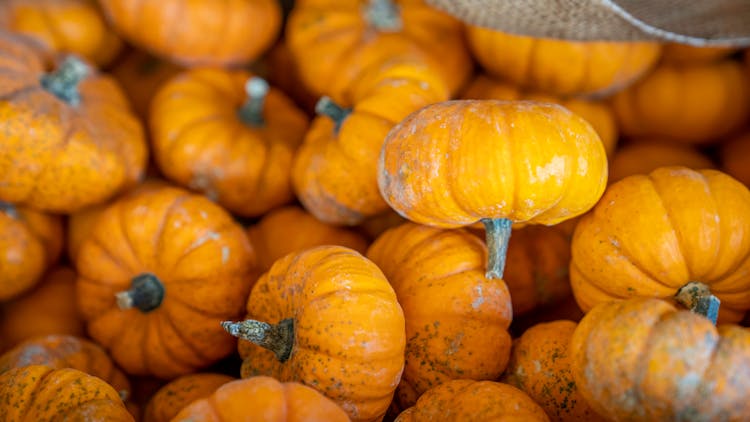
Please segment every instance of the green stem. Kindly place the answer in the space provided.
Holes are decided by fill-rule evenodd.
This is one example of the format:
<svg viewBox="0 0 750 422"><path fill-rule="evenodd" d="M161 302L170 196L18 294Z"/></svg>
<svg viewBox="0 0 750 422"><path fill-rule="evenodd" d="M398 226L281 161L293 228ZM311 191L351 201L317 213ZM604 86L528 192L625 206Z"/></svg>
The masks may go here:
<svg viewBox="0 0 750 422"><path fill-rule="evenodd" d="M397 32L402 30L403 24L399 8L392 0L370 0L365 10L365 18L369 25L381 32Z"/></svg>
<svg viewBox="0 0 750 422"><path fill-rule="evenodd" d="M145 273L134 277L131 281L131 288L126 291L116 293L116 299L119 309L125 309L136 308L146 313L158 308L163 300L165 292L165 289L161 281L153 274Z"/></svg>
<svg viewBox="0 0 750 422"><path fill-rule="evenodd" d="M716 324L720 305L720 299L713 295L707 285L699 282L691 281L680 288L675 295L675 298L678 303L688 309L692 312L703 316L711 320L713 324Z"/></svg>
<svg viewBox="0 0 750 422"><path fill-rule="evenodd" d="M483 219L481 220L485 227L486 233L486 240L488 251L488 260L486 278L491 279L502 279L503 277L508 246L511 234L512 221L505 218L499 219Z"/></svg>
<svg viewBox="0 0 750 422"><path fill-rule="evenodd" d="M57 70L43 75L40 80L42 87L60 99L73 106L78 106L81 100L78 85L84 79L91 73L91 69L81 60L72 55L66 57L60 65Z"/></svg>
<svg viewBox="0 0 750 422"><path fill-rule="evenodd" d="M242 122L251 126L261 126L265 124L263 113L266 98L270 89L269 83L260 77L252 77L245 83L245 91L247 95L247 99L238 112L239 117Z"/></svg>
<svg viewBox="0 0 750 422"><path fill-rule="evenodd" d="M17 220L19 217L16 207L12 204L7 202L1 201L0 202L0 212L4 213L10 217Z"/></svg>
<svg viewBox="0 0 750 422"><path fill-rule="evenodd" d="M343 108L337 104L328 96L322 96L316 104L315 111L318 115L324 115L332 119L335 125L334 128L335 132L338 132L344 120L351 114L352 110Z"/></svg>
<svg viewBox="0 0 750 422"><path fill-rule="evenodd" d="M240 322L225 321L221 323L222 327L230 334L243 340L249 341L257 345L272 351L280 362L285 362L290 358L294 343L294 322L291 318L280 321L277 325L273 325L263 322L248 319Z"/></svg>

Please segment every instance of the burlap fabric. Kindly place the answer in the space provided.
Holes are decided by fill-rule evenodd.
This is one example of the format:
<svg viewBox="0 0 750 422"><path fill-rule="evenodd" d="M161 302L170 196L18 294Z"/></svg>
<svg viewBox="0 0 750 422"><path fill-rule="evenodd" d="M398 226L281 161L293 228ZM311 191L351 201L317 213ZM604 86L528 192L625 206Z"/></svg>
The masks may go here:
<svg viewBox="0 0 750 422"><path fill-rule="evenodd" d="M468 23L500 30L514 34L574 40L657 40L678 42L695 45L721 45L750 46L750 0L523 0L426 0L430 4L451 14Z"/></svg>

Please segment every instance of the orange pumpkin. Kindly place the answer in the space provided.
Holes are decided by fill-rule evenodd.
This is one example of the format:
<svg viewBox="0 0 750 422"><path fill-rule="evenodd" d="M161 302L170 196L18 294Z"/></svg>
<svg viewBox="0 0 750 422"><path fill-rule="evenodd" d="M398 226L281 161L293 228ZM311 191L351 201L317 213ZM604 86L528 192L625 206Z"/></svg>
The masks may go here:
<svg viewBox="0 0 750 422"><path fill-rule="evenodd" d="M63 233L62 220L57 216L38 212L26 207L17 207L11 204L0 201L0 267L0 302L14 298L33 287L41 278L46 270L57 261L61 253Z"/></svg>
<svg viewBox="0 0 750 422"><path fill-rule="evenodd" d="M282 383L271 377L259 376L230 382L220 387L209 397L194 402L182 410L173 420L180 421L197 420L209 422L230 422L242 420L258 420L278 422L340 422L349 421L347 414L332 401L314 389L296 382L288 382Z"/></svg>
<svg viewBox="0 0 750 422"><path fill-rule="evenodd" d="M514 342L510 361L502 381L514 386L525 392L543 408L552 421L561 422L589 421L596 422L606 420L595 413L580 393L573 378L572 351L569 347L570 341L577 324L566 319L539 324L529 328Z"/></svg>
<svg viewBox="0 0 750 422"><path fill-rule="evenodd" d="M576 98L568 98L562 99L548 94L529 92L524 92L515 86L482 74L474 78L462 94L463 99L531 100L535 101L557 103L582 117L591 124L599 136L609 157L614 153L618 138L618 130L614 115L609 104L605 102L592 99Z"/></svg>
<svg viewBox="0 0 750 422"><path fill-rule="evenodd" d="M240 337L239 352L243 360L241 372L243 378L259 375L271 376L284 382L295 381L313 387L341 406L354 421L381 421L391 401L404 367L405 333L404 316L393 289L377 266L353 250L339 246L322 246L290 254L279 260L256 283L247 302L247 320L238 323L224 322L223 327L234 336Z"/></svg>
<svg viewBox="0 0 750 422"><path fill-rule="evenodd" d="M55 369L42 365L34 365L12 369L0 375L0 414L8 421L90 421L133 422L134 420L113 388L99 378L71 368Z"/></svg>
<svg viewBox="0 0 750 422"><path fill-rule="evenodd" d="M628 176L639 174L647 174L660 167L675 166L682 166L694 169L708 169L716 167L710 158L691 146L683 144L655 139L641 139L619 148L609 164L609 184L614 183Z"/></svg>
<svg viewBox="0 0 750 422"><path fill-rule="evenodd" d="M572 360L573 377L580 393L596 412L611 420L676 420L735 421L746 420L750 412L750 378L746 376L750 369L750 331L735 325L724 325L717 328L706 318L677 308L662 300L650 298L601 303L591 310L581 321L573 334L569 348Z"/></svg>
<svg viewBox="0 0 750 422"><path fill-rule="evenodd" d="M385 212L375 215L364 220L358 227L359 230L371 239L375 239L387 230L399 226L407 221L391 208L388 208Z"/></svg>
<svg viewBox="0 0 750 422"><path fill-rule="evenodd" d="M721 300L720 321L737 322L750 307L750 278L746 276L750 270L750 190L729 176L716 170L693 170L683 167L663 167L645 175L631 176L609 186L603 197L590 213L581 218L575 230L572 243L570 273L573 293L582 309L587 311L602 302L633 297L671 297L690 282L700 282Z"/></svg>
<svg viewBox="0 0 750 422"><path fill-rule="evenodd" d="M273 210L267 214L256 224L250 227L247 232L251 242L256 250L258 261L258 266L261 272L268 270L275 261L290 253L300 251L317 246L328 245L338 245L353 249L363 254L367 248L368 243L360 234L344 228L340 228L323 223L297 206L288 206Z"/></svg>
<svg viewBox="0 0 750 422"><path fill-rule="evenodd" d="M266 81L243 71L228 71L216 69L195 69L176 76L161 88L152 101L150 116L150 126L155 157L160 169L167 177L183 186L202 193L221 204L233 213L248 217L261 215L273 208L291 201L293 197L289 171L295 149L301 143L307 128L307 117L280 91L270 88Z"/></svg>
<svg viewBox="0 0 750 422"><path fill-rule="evenodd" d="M101 66L109 64L118 54L123 44L119 37L109 28L95 0L5 0L0 5L0 28L19 33L35 38L55 51L77 54Z"/></svg>
<svg viewBox="0 0 750 422"><path fill-rule="evenodd" d="M393 287L404 312L407 337L404 372L396 394L399 407L403 409L415 405L419 396L431 388L453 379L493 380L500 376L508 361L511 340L508 330L513 314L508 289L502 281L491 280L484 278L484 264L486 249L481 240L463 230L442 230L408 222L381 235L369 248L367 255L383 272Z"/></svg>
<svg viewBox="0 0 750 422"><path fill-rule="evenodd" d="M314 121L294 159L292 174L292 182L298 198L305 208L318 219L327 223L341 225L356 225L368 218L388 210L388 206L380 194L377 184L377 158L386 135L393 126L411 113L429 104L447 99L449 94L441 79L432 70L408 60L403 62L389 63L362 77L352 89L352 109L344 109L325 97L318 103L317 110L319 115Z"/></svg>
<svg viewBox="0 0 750 422"><path fill-rule="evenodd" d="M549 422L549 418L541 407L522 391L510 385L502 383L489 381L453 380L440 385L429 390L420 397L416 405L402 412L394 421L399 422L462 421L462 422L507 421Z"/></svg>
<svg viewBox="0 0 750 422"><path fill-rule="evenodd" d="M240 0L229 2L218 2L214 0L167 0L134 3L130 0L98 0L111 23L123 37L132 43L156 55L187 66L233 66L245 64L260 56L275 40L281 27L281 8L276 0Z"/></svg>
<svg viewBox="0 0 750 422"><path fill-rule="evenodd" d="M314 114L315 103L319 99L311 93L305 85L302 79L299 68L290 51L287 42L278 42L270 51L266 57L265 64L267 72L263 74L274 86L278 86L281 90L292 98L303 110L309 114Z"/></svg>
<svg viewBox="0 0 750 422"><path fill-rule="evenodd" d="M160 87L181 71L181 67L170 62L156 57L139 50L132 50L120 60L116 62L111 71L112 76L123 86L128 88L124 91L129 99L133 109L143 120L147 120L151 101L153 97Z"/></svg>
<svg viewBox="0 0 750 422"><path fill-rule="evenodd" d="M716 141L738 129L745 123L750 112L750 80L740 63L728 59L714 62L685 65L675 65L663 64L637 83L613 97L612 103L622 134L632 137L654 137L695 144Z"/></svg>
<svg viewBox="0 0 750 422"><path fill-rule="evenodd" d="M206 366L228 355L236 347L233 339L225 334L219 324L223 319L239 317L254 279L254 252L241 226L234 222L229 214L206 198L177 188L161 186L139 191L119 199L102 212L77 255L77 294L80 311L87 322L88 331L93 339L109 350L114 360L129 374L173 378Z"/></svg>
<svg viewBox="0 0 750 422"><path fill-rule="evenodd" d="M721 145L719 152L722 170L733 177L750 187L750 131L741 135L731 139Z"/></svg>
<svg viewBox="0 0 750 422"><path fill-rule="evenodd" d="M467 26L468 43L476 59L489 74L526 88L563 96L587 94L608 95L626 87L648 72L660 57L660 45L653 42L579 42L566 40L546 39L510 34L483 27Z"/></svg>
<svg viewBox="0 0 750 422"><path fill-rule="evenodd" d="M160 389L151 397L144 411L143 422L169 422L184 408L193 402L211 396L218 388L227 383L236 379L228 375L213 373L197 373L182 376L177 378ZM247 401L241 401L243 405L248 406Z"/></svg>
<svg viewBox="0 0 750 422"><path fill-rule="evenodd" d="M719 60L737 51L737 48L726 46L693 46L685 44L673 43L666 43L663 48L662 58L662 62L680 64L687 64L699 62L707 62Z"/></svg>
<svg viewBox="0 0 750 422"><path fill-rule="evenodd" d="M286 32L286 40L305 84L314 94L331 96L335 101L343 102L342 93L370 69L378 67L395 56L405 55L423 61L440 74L452 93L457 93L471 74L472 62L465 44L462 24L454 18L428 5L423 0L340 0L335 2L326 0L308 0L296 4L289 17Z"/></svg>
<svg viewBox="0 0 750 422"><path fill-rule="evenodd" d="M429 105L412 114L391 130L385 140L378 165L378 184L385 201L403 216L415 222L445 228L465 226L481 221L486 227L489 252L487 278L502 278L512 223L524 223L553 225L582 214L594 205L604 191L607 175L607 162L604 148L595 131L586 121L559 105L526 101L462 100Z"/></svg>
<svg viewBox="0 0 750 422"><path fill-rule="evenodd" d="M92 68L71 56L60 62L56 70L48 72L46 56L28 40L18 36L0 35L0 116L0 173L0 200L26 205L42 211L71 212L105 200L140 178L145 167L147 153L142 126L132 113L122 91L111 78L94 72Z"/></svg>

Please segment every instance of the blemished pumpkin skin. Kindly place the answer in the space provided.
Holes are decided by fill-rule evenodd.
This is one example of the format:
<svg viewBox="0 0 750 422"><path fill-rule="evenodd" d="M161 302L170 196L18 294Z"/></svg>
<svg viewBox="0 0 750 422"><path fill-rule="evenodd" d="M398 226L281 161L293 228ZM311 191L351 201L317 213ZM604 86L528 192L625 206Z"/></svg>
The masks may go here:
<svg viewBox="0 0 750 422"><path fill-rule="evenodd" d="M395 397L400 409L404 409L415 405L420 395L431 388L452 379L494 380L501 374L507 364L512 340L507 331L513 315L508 289L502 281L484 278L484 265L486 250L482 240L463 230L443 230L408 222L383 234L368 248L367 257L381 269L392 286L403 309L406 322L406 339L405 368Z"/></svg>
<svg viewBox="0 0 750 422"><path fill-rule="evenodd" d="M314 121L295 157L292 170L292 181L295 193L307 211L323 222L336 225L357 225L367 218L384 212L389 209L378 188L377 179L377 163L383 141L391 128L410 114L429 104L446 100L449 95L447 88L439 76L431 69L411 60L398 61L394 60L364 75L351 89L350 110L342 108L325 97L319 102L317 108L319 115Z"/></svg>
<svg viewBox="0 0 750 422"><path fill-rule="evenodd" d="M130 375L149 375L169 379L200 369L230 354L237 343L221 329L220 322L225 319L239 317L256 276L254 251L241 226L235 222L227 212L206 198L175 187L153 187L122 197L102 212L77 255L76 266L78 270L77 295L79 310L86 321L89 335L109 351L116 363Z"/></svg>
<svg viewBox="0 0 750 422"><path fill-rule="evenodd" d="M99 378L72 368L55 369L44 365L32 365L12 369L0 375L0 413L6 421L80 421L134 422L133 417L127 410L114 388Z"/></svg>
<svg viewBox="0 0 750 422"><path fill-rule="evenodd" d="M122 90L112 78L95 72L91 66L70 55L61 60L50 73L47 55L36 48L31 40L17 35L0 34L0 147L0 200L28 206L41 211L68 213L105 200L141 178L148 157L142 125L132 112Z"/></svg>
<svg viewBox="0 0 750 422"><path fill-rule="evenodd" d="M234 0L218 2L214 0L171 0L134 2L130 0L98 0L110 22L125 39L153 54L186 66L203 66L222 67L243 65L257 58L272 45L279 33L281 24L281 9L279 3L273 0Z"/></svg>
<svg viewBox="0 0 750 422"><path fill-rule="evenodd" d="M700 63L689 65L660 65L644 78L612 98L612 103L622 134L631 137L654 137L692 144L715 142L741 128L747 121L750 110L750 81L741 64L733 60L726 59L710 63Z"/></svg>
<svg viewBox="0 0 750 422"><path fill-rule="evenodd" d="M119 53L123 45L122 41L108 25L95 0L7 0L0 3L0 28L33 37L42 42L54 51L77 54L100 66L108 65Z"/></svg>
<svg viewBox="0 0 750 422"><path fill-rule="evenodd" d="M170 382L156 392L149 401L145 409L142 420L144 422L169 422L184 408L193 402L210 396L221 386L236 379L228 375L215 373L197 373L182 376ZM243 405L248 406L247 401L242 401Z"/></svg>
<svg viewBox="0 0 750 422"><path fill-rule="evenodd" d="M243 360L241 374L243 378L260 375L271 376L283 382L295 381L313 387L341 406L354 421L380 421L391 402L404 367L405 335L404 314L393 289L377 266L355 251L344 247L327 245L290 254L277 261L256 283L247 302L247 320L237 323L226 322L222 325L233 335L240 337L239 352Z"/></svg>
<svg viewBox="0 0 750 422"><path fill-rule="evenodd" d="M247 229L248 236L257 254L258 267L261 272L268 270L273 264L277 260L292 252L297 252L317 246L330 245L338 245L353 249L360 253L364 254L368 245L367 240L357 232L344 228L329 225L318 220L304 210L297 206L287 206L270 211L257 223Z"/></svg>
<svg viewBox="0 0 750 422"><path fill-rule="evenodd" d="M682 166L694 169L711 169L716 167L712 160L692 146L684 144L656 139L639 139L618 149L609 163L609 174L608 183L612 184L628 176L640 174L648 174L657 168L671 166Z"/></svg>
<svg viewBox="0 0 750 422"><path fill-rule="evenodd" d="M721 163L721 169L725 172L746 185L750 188L750 132L748 132L733 138L722 144L719 150L719 155Z"/></svg>
<svg viewBox="0 0 750 422"><path fill-rule="evenodd" d="M429 105L410 115L388 133L382 148L377 171L379 189L386 202L404 217L417 223L444 228L468 226L481 221L486 226L489 264L487 274L488 278L502 278L508 241L513 223L554 225L584 213L598 201L606 187L607 163L605 150L596 132L585 120L559 105L525 101L477 100L458 100Z"/></svg>
<svg viewBox="0 0 750 422"><path fill-rule="evenodd" d="M590 310L574 331L569 348L571 354L573 377L580 393L595 411L613 421L638 420L716 420L737 421L746 420L750 414L750 380L747 376L750 366L750 330L732 324L716 327L706 318L685 310L680 310L668 302L653 298L639 298L628 300L603 303Z"/></svg>
<svg viewBox="0 0 750 422"><path fill-rule="evenodd" d="M4 302L14 298L29 290L40 281L45 271L58 260L62 250L63 230L62 219L58 216L39 212L27 207L20 207L0 201L0 259L0 302Z"/></svg>
<svg viewBox="0 0 750 422"><path fill-rule="evenodd" d="M296 382L280 382L273 378L265 376L257 376L227 383L220 387L208 398L195 401L182 410L172 421L177 422L197 421L210 422L230 422L242 420L249 421L253 420L273 422L344 422L350 420L342 408L313 388Z"/></svg>
<svg viewBox="0 0 750 422"><path fill-rule="evenodd" d="M567 320L558 320L533 326L528 329L514 342L509 364L501 380L522 390L543 408L553 422L567 422L586 421L597 422L606 420L594 412L579 392L573 378L571 351L569 347L570 341L577 324Z"/></svg>
<svg viewBox="0 0 750 422"><path fill-rule="evenodd" d="M666 63L683 64L688 64L692 63L717 61L726 57L737 51L737 48L720 46L703 46L699 47L684 44L672 43L666 43L663 47L661 61Z"/></svg>
<svg viewBox="0 0 750 422"><path fill-rule="evenodd" d="M294 152L303 139L308 125L307 116L287 97L262 79L247 72L202 68L188 71L174 77L161 88L152 101L150 115L150 130L155 159L164 175L180 185L202 193L234 213L246 217L258 216L278 206L291 202L294 198L290 178L290 169Z"/></svg>
<svg viewBox="0 0 750 422"><path fill-rule="evenodd" d="M73 368L97 377L111 385L120 395L124 400L130 393L130 384L124 373L116 367L104 349L92 342L83 338L73 336L52 334L54 335L35 337L25 341L0 356L0 374L14 368L32 365L44 365L56 369Z"/></svg>
<svg viewBox="0 0 750 422"><path fill-rule="evenodd" d="M508 100L531 100L543 102L550 102L559 104L582 117L593 126L600 138L609 158L614 153L618 138L618 131L616 121L610 106L607 102L583 98L558 98L552 95L532 92L524 92L519 88L513 85L491 77L484 74L475 77L463 92L462 99L478 99L483 100L487 99Z"/></svg>
<svg viewBox="0 0 750 422"><path fill-rule="evenodd" d="M299 74L313 94L330 96L337 102L343 101L342 92L370 68L375 67L395 56L405 55L422 60L438 73L452 93L457 93L468 79L474 66L465 43L462 23L449 15L430 6L421 0L352 0L324 1L313 0L297 3L289 16L286 32L286 39L291 53L299 68Z"/></svg>
<svg viewBox="0 0 750 422"><path fill-rule="evenodd" d="M148 117L150 104L153 97L162 85L182 71L181 67L169 61L161 59L140 50L132 50L115 63L110 73L122 86L127 87L125 91L134 111L145 121Z"/></svg>
<svg viewBox="0 0 750 422"><path fill-rule="evenodd" d="M530 37L505 33L487 28L467 26L466 33L469 46L474 56L487 73L493 76L523 87L561 96L584 95L606 96L625 88L647 73L656 63L660 56L661 48L657 42L580 42Z"/></svg>
<svg viewBox="0 0 750 422"><path fill-rule="evenodd" d="M541 407L522 391L508 384L490 381L452 380L431 389L426 392L420 397L415 406L404 411L396 418L395 422L461 421L469 422L481 422L493 420L513 422L546 422L550 420Z"/></svg>
<svg viewBox="0 0 750 422"><path fill-rule="evenodd" d="M662 167L648 174L631 176L609 186L603 197L590 213L581 218L574 232L571 249L570 277L574 296L583 310L588 311L598 303L634 297L670 298L690 282L700 282L722 301L718 316L720 322L738 322L750 307L750 278L746 277L750 269L750 191L743 184L717 170L692 170L685 167Z"/></svg>

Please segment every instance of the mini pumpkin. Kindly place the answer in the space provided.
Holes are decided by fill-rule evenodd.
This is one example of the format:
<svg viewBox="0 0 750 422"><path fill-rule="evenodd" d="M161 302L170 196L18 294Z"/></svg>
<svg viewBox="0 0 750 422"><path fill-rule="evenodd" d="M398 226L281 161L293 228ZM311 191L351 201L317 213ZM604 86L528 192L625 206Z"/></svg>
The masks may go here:
<svg viewBox="0 0 750 422"><path fill-rule="evenodd" d="M699 62L705 62L716 61L724 58L737 51L737 48L726 46L694 46L686 44L672 43L666 43L663 47L662 62L680 64L687 64Z"/></svg>
<svg viewBox="0 0 750 422"><path fill-rule="evenodd" d="M143 415L143 422L170 422L183 409L195 401L209 397L222 385L235 380L235 378L227 375L215 373L196 373L179 377L159 389L149 400ZM247 401L243 400L242 405L247 406Z"/></svg>
<svg viewBox="0 0 750 422"><path fill-rule="evenodd" d="M117 61L111 71L112 76L119 82L121 86L127 87L125 93L129 99L133 109L144 121L148 119L149 108L152 99L160 87L182 70L180 66L166 60L161 59L140 50L131 50L121 59Z"/></svg>
<svg viewBox="0 0 750 422"><path fill-rule="evenodd" d="M750 131L731 139L724 143L720 147L719 153L721 164L721 169L728 174L750 187Z"/></svg>
<svg viewBox="0 0 750 422"><path fill-rule="evenodd" d="M289 202L293 199L289 170L296 147L301 143L307 128L307 117L283 93L269 86L266 81L247 72L201 68L177 75L162 87L151 102L150 126L155 159L161 171L170 179L181 185L202 193L219 203L235 214L248 217L261 215L271 209Z"/></svg>
<svg viewBox="0 0 750 422"><path fill-rule="evenodd" d="M709 157L690 145L656 139L639 139L618 149L609 164L609 184L614 183L628 176L639 174L647 174L660 167L675 166L682 166L694 169L708 169L716 167Z"/></svg>
<svg viewBox="0 0 750 422"><path fill-rule="evenodd" d="M417 223L447 228L471 225L481 221L486 227L489 258L487 278L502 278L512 223L523 223L553 225L584 213L598 201L606 186L607 164L605 150L595 131L585 120L559 105L526 101L462 100L432 104L412 114L391 130L384 142L378 166L378 184L385 201L403 216Z"/></svg>
<svg viewBox="0 0 750 422"><path fill-rule="evenodd" d="M225 319L238 317L256 276L254 252L241 226L234 222L229 214L206 198L175 187L159 186L123 196L101 213L87 238L81 246L75 262L78 270L77 293L79 308L92 338L110 351L114 360L129 374L154 376L168 379L194 371L227 356L235 347L235 341L224 333L219 323Z"/></svg>
<svg viewBox="0 0 750 422"><path fill-rule="evenodd" d="M243 360L241 372L243 378L259 375L270 376L284 382L294 381L313 387L338 404L356 421L380 421L390 404L404 367L405 333L404 314L394 291L379 268L360 254L345 247L328 245L290 254L280 259L256 283L247 302L247 321L223 323L224 328L234 336L240 337L239 352Z"/></svg>

